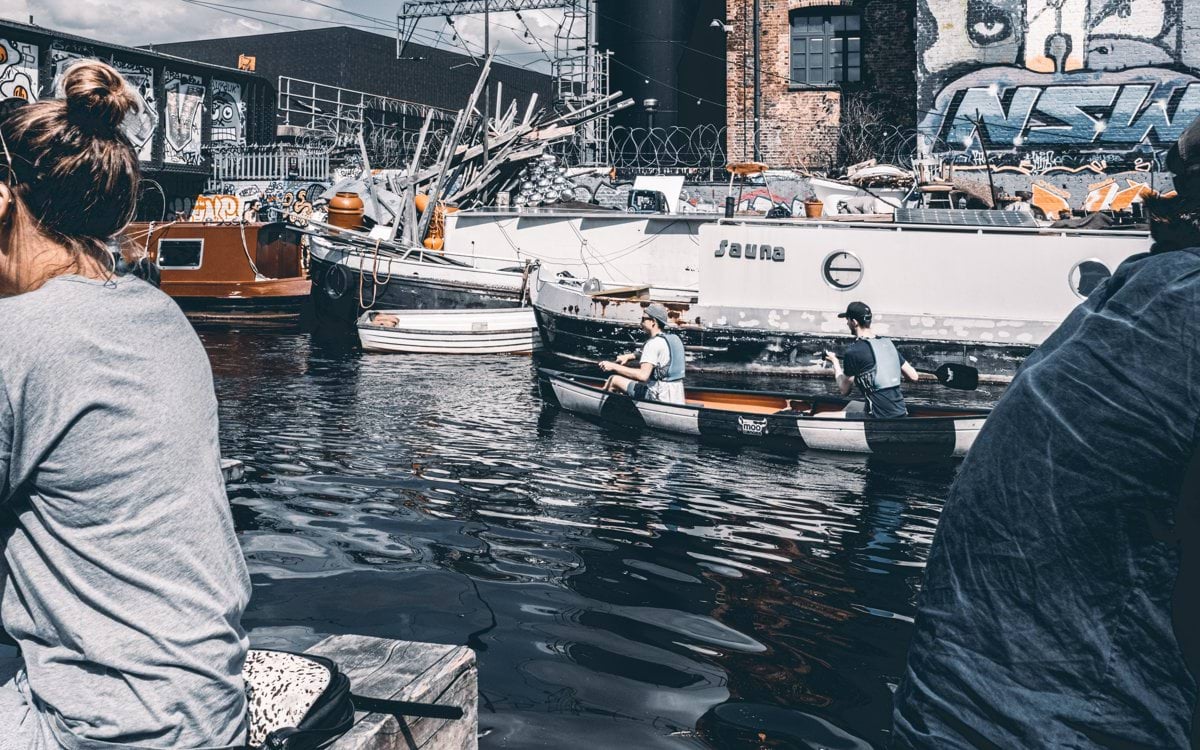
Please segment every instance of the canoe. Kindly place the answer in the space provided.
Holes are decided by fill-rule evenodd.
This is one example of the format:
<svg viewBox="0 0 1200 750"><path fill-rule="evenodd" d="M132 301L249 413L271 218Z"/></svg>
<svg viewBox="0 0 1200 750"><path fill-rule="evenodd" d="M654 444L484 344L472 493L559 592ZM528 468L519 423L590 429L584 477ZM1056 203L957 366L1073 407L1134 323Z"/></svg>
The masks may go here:
<svg viewBox="0 0 1200 750"><path fill-rule="evenodd" d="M403 310L366 311L358 320L357 328L362 348L367 351L388 352L457 354L530 354L540 349L541 342L532 308L503 309Z"/></svg>
<svg viewBox="0 0 1200 750"><path fill-rule="evenodd" d="M565 410L615 423L775 447L876 454L898 457L932 458L965 456L991 410L909 405L910 416L897 419L873 419L845 414L848 398L713 388L687 388L685 405L634 400L622 394L607 394L602 391L603 379L539 368L539 383L543 398Z"/></svg>

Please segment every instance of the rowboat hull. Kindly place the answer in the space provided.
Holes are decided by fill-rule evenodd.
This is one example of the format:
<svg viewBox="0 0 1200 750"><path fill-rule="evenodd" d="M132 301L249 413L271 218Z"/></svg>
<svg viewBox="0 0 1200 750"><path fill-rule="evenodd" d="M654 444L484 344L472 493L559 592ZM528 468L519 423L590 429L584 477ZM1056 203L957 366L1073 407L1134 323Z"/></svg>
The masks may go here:
<svg viewBox="0 0 1200 750"><path fill-rule="evenodd" d="M364 309L499 309L519 307L524 294L525 278L520 270L489 270L421 261L418 255L406 260L367 253L349 246L314 238L311 259L313 282L312 295L318 324L330 329L350 331Z"/></svg>
<svg viewBox="0 0 1200 750"><path fill-rule="evenodd" d="M532 311L529 307L505 310L403 310L367 312L358 319L357 328L361 346L365 351L434 354L531 354L542 348ZM398 326L380 325L377 321L380 315L398 318Z"/></svg>
<svg viewBox="0 0 1200 750"><path fill-rule="evenodd" d="M718 389L688 389L686 406L634 400L624 395L603 393L600 380L543 369L538 371L543 398L567 411L615 423L743 443L801 450L807 449L929 459L963 456L969 451L990 410L913 407L909 417L898 419L868 419L845 416L846 399Z"/></svg>

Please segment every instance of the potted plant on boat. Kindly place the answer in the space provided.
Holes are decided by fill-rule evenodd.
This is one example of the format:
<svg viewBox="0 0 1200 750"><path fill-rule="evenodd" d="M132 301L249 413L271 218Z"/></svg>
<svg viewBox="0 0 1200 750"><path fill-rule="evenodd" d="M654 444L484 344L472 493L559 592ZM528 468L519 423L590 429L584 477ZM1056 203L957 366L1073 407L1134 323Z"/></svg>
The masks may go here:
<svg viewBox="0 0 1200 750"><path fill-rule="evenodd" d="M807 194L804 199L805 216L808 218L818 218L822 216L824 212L824 206L823 201L819 200L814 192L810 190Z"/></svg>

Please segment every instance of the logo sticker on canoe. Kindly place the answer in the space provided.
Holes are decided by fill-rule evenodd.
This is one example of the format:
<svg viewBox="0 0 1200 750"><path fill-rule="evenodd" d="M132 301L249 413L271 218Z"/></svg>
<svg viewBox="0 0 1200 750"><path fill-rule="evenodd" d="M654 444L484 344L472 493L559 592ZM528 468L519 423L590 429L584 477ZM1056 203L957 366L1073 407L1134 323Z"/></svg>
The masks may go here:
<svg viewBox="0 0 1200 750"><path fill-rule="evenodd" d="M738 416L738 427L740 432L745 435L762 436L767 435L767 420L765 417L761 419L749 419Z"/></svg>

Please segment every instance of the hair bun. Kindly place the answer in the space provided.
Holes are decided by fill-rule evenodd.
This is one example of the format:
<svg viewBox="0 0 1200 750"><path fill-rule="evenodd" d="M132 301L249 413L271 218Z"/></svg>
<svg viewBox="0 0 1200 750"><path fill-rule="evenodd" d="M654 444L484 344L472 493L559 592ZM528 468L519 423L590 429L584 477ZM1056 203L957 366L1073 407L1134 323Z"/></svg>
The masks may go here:
<svg viewBox="0 0 1200 750"><path fill-rule="evenodd" d="M115 133L128 113L138 110L141 105L140 98L129 84L114 67L97 60L83 60L73 64L65 71L62 84L67 106L68 120L85 132L98 135Z"/></svg>

